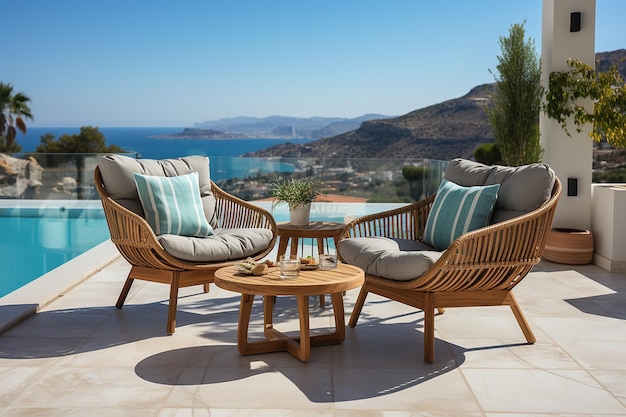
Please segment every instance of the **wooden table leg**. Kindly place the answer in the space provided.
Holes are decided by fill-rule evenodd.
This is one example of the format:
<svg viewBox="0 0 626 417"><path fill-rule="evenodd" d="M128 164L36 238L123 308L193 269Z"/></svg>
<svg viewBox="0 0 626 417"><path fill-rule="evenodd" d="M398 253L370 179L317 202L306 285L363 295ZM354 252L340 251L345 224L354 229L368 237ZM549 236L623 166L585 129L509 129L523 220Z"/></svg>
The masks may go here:
<svg viewBox="0 0 626 417"><path fill-rule="evenodd" d="M279 240L279 244L276 258L276 262L280 262L280 256L284 255L286 253L286 249L289 241L289 238L280 237Z"/></svg>
<svg viewBox="0 0 626 417"><path fill-rule="evenodd" d="M240 309L238 323L238 331L237 340L238 350L241 355L247 355L247 345L248 331L251 312L254 299L254 295L242 294L240 305Z"/></svg>
<svg viewBox="0 0 626 417"><path fill-rule="evenodd" d="M323 254L325 250L324 243L324 238L317 238L318 254Z"/></svg>
<svg viewBox="0 0 626 417"><path fill-rule="evenodd" d="M284 351L288 352L303 362L308 362L310 358L310 352L311 346L343 343L345 339L345 323L343 297L341 293L333 293L331 297L334 311L335 331L311 336L310 331L310 317L308 296L297 296L299 323L300 328L299 337L290 337L277 330L273 326L273 296L264 296L264 332L266 340L254 342L248 342L248 331L254 296L242 294L239 318L237 343L239 354L245 355Z"/></svg>
<svg viewBox="0 0 626 417"><path fill-rule="evenodd" d="M310 334L309 306L308 301L308 296L298 296L297 299L299 315L300 333L297 355L298 358L304 362L309 362L311 341Z"/></svg>
<svg viewBox="0 0 626 417"><path fill-rule="evenodd" d="M238 350L241 355L247 355L274 352L287 350L286 345L286 337L272 328L272 318L271 313L273 305L270 296L264 298L264 311L269 308L270 314L263 319L266 325L265 334L269 337L274 337L273 339L255 342L248 342L248 331L254 295L242 294L239 317L238 328L238 335L237 340ZM279 336L274 338L276 332ZM269 323L269 328L266 327Z"/></svg>
<svg viewBox="0 0 626 417"><path fill-rule="evenodd" d="M298 249L299 238L297 237L292 237L291 240L291 245L290 254L293 255L297 255Z"/></svg>
<svg viewBox="0 0 626 417"><path fill-rule="evenodd" d="M337 334L337 338L336 343L342 343L345 339L345 317L343 299L343 293L335 293L330 295L331 297L333 306L335 322L335 331Z"/></svg>
<svg viewBox="0 0 626 417"><path fill-rule="evenodd" d="M273 307L275 302L276 296L264 296L264 333L267 339L269 336L269 330L273 328Z"/></svg>
<svg viewBox="0 0 626 417"><path fill-rule="evenodd" d="M325 308L325 294L320 294L319 298L319 302L320 308Z"/></svg>

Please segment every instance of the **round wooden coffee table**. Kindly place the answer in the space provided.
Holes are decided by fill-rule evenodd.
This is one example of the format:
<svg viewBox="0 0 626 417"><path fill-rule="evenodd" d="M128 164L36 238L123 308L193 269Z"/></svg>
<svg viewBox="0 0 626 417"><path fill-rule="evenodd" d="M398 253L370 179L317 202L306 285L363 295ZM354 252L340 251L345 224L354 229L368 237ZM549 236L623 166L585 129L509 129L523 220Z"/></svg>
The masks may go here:
<svg viewBox="0 0 626 417"><path fill-rule="evenodd" d="M310 346L342 343L345 339L345 322L343 298L342 293L362 285L364 278L364 271L352 265L339 264L337 268L330 270L301 271L298 278L285 280L280 279L278 267L271 268L269 273L261 276L241 275L234 266L227 267L216 270L214 284L223 289L242 293L239 313L237 342L239 354L246 355L282 351L287 351L305 363L310 359ZM295 296L297 300L300 328L299 337L290 337L273 328L273 314L274 296L289 295ZM310 336L308 296L330 294L334 311L335 331ZM266 340L248 342L248 331L254 295L262 295L264 299L264 333Z"/></svg>

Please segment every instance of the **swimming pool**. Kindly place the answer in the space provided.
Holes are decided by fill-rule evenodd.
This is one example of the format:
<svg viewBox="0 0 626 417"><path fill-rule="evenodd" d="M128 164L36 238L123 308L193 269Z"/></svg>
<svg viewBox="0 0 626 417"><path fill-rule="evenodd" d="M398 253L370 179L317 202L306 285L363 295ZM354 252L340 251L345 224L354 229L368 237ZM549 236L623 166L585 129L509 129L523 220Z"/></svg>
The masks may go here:
<svg viewBox="0 0 626 417"><path fill-rule="evenodd" d="M18 202L12 201L12 207L0 205L0 257L2 264L0 271L0 297L6 295L63 264L110 238L102 207L100 201L38 201Z"/></svg>
<svg viewBox="0 0 626 417"><path fill-rule="evenodd" d="M0 260L2 264L0 271L0 298L33 281L45 274L57 268L110 238L109 231L101 204L99 200L86 200L82 201L70 200L30 200L14 201L0 201ZM356 217L398 207L404 204L374 203L314 203L311 212L311 221L327 221L344 222ZM289 221L289 215L287 205L279 205L274 207L267 201L252 202L271 212L277 222ZM311 242L312 247L317 243Z"/></svg>

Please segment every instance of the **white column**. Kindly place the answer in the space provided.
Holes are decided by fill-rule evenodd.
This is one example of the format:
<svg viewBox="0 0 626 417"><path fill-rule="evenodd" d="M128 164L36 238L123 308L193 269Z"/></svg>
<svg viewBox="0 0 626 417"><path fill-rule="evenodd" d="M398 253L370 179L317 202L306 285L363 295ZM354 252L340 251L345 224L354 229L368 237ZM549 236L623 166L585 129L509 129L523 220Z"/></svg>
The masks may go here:
<svg viewBox="0 0 626 417"><path fill-rule="evenodd" d="M553 168L562 182L564 187L562 196L558 204L553 227L562 227L584 229L590 229L591 219L592 140L587 136L592 126L587 126L578 134L572 122L568 129L573 137L568 137L558 123L541 114L540 120L541 142L545 150L543 160ZM550 72L567 70L567 58L576 58L595 68L595 22L596 0L544 0L543 5L541 62L542 60L542 79L546 89ZM580 12L580 31L570 32L571 14ZM577 196L568 196L568 182L570 178L577 179ZM592 106L591 101L587 105Z"/></svg>

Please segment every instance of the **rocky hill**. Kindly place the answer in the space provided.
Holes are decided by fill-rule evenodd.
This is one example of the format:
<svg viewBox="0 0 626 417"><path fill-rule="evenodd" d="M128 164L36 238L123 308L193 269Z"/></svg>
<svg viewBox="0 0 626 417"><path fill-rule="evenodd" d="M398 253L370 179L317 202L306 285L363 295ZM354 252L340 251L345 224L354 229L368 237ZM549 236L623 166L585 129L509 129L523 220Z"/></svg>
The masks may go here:
<svg viewBox="0 0 626 417"><path fill-rule="evenodd" d="M305 144L286 143L245 155L246 156L321 157L344 157L365 158L370 157L393 158L417 158L448 159L455 157L472 157L474 149L482 143L493 142L493 135L484 108L490 104L488 91L495 84L486 84L474 88L465 96L447 101L414 111L402 116L380 120L364 121L358 129ZM604 71L621 60L620 72L626 80L626 48L617 51L605 52L596 54L598 71Z"/></svg>
<svg viewBox="0 0 626 417"><path fill-rule="evenodd" d="M606 71L613 65L618 64L618 69L622 77L622 78L626 80L626 49L619 49L619 50L597 53L596 56L596 70L600 72Z"/></svg>

